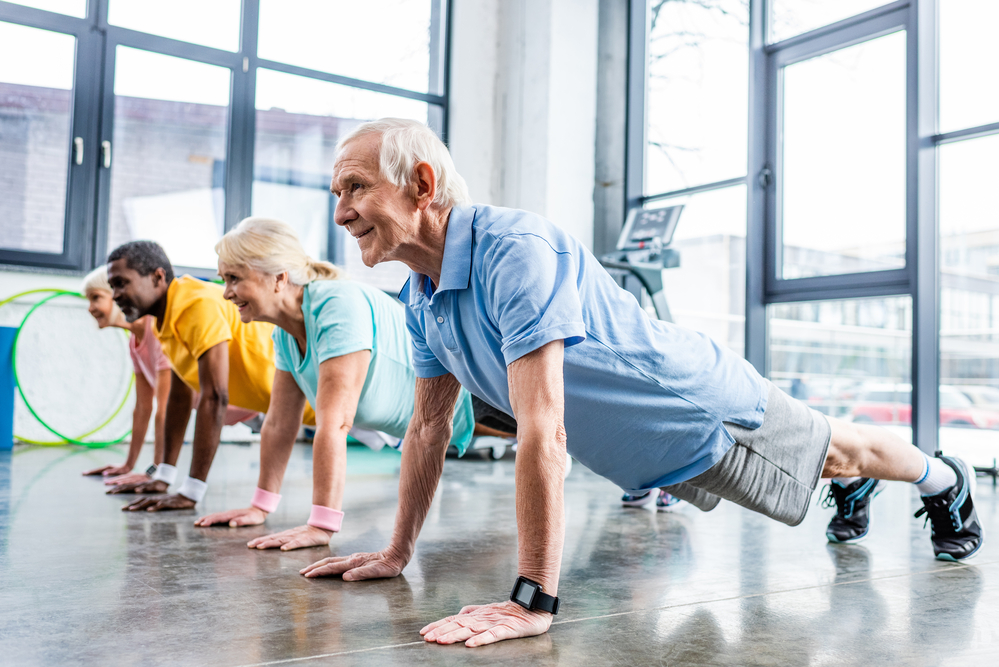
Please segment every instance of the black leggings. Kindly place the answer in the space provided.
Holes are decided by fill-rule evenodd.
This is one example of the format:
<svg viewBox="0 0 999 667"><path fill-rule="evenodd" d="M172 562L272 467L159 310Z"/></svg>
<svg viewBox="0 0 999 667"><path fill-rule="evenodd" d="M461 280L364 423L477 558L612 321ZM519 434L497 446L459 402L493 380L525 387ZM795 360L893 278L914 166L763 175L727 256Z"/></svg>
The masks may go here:
<svg viewBox="0 0 999 667"><path fill-rule="evenodd" d="M472 394L472 406L476 422L490 428L511 433L517 433L517 423L513 417L487 403Z"/></svg>

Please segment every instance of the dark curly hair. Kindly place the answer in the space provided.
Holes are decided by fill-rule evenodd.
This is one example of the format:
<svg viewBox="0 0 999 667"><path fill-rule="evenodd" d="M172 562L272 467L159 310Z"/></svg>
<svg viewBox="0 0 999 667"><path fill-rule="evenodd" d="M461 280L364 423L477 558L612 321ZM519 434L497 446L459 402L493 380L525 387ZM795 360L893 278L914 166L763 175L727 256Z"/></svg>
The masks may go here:
<svg viewBox="0 0 999 667"><path fill-rule="evenodd" d="M142 276L148 276L160 267L164 270L166 278L168 284L174 280L174 273L172 264L161 246L153 241L140 241L127 242L114 250L108 255L107 264L120 259L125 259L126 266L136 271Z"/></svg>

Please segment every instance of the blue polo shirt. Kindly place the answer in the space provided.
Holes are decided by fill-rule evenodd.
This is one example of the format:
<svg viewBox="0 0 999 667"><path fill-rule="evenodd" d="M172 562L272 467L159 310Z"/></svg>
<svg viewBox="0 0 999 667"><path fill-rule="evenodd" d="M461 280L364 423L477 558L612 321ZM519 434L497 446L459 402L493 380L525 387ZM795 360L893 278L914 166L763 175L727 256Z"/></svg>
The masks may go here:
<svg viewBox="0 0 999 667"><path fill-rule="evenodd" d="M564 416L568 451L578 461L626 490L648 489L685 481L711 468L734 443L722 422L730 422L752 429L762 424L767 394L763 379L748 362L700 333L650 318L631 294L620 288L590 252L575 238L540 216L523 211L478 205L452 209L447 230L440 284L435 291L428 277L413 272L399 297L407 307L407 325L413 341L413 366L418 377L434 377L451 372L471 393L511 415L507 367L511 362L555 340L564 340Z"/></svg>

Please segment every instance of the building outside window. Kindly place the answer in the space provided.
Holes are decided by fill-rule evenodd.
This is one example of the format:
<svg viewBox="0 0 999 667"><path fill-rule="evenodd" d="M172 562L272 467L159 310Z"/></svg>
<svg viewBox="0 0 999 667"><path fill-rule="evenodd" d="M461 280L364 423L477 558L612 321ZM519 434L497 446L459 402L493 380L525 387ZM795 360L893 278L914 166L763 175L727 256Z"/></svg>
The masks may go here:
<svg viewBox="0 0 999 667"><path fill-rule="evenodd" d="M253 214L279 218L293 225L310 255L342 264L350 276L395 292L406 279L405 267L396 263L369 269L331 218L337 200L329 191L336 141L362 122L388 116L419 119L443 136L446 105L445 55L447 4L441 0L381 0L359 3L336 0L178 0L167 5L136 0L24 0L0 5L0 263L84 271L101 262L110 250L131 239L159 241L178 268L208 278L215 274L214 243L243 217Z"/></svg>

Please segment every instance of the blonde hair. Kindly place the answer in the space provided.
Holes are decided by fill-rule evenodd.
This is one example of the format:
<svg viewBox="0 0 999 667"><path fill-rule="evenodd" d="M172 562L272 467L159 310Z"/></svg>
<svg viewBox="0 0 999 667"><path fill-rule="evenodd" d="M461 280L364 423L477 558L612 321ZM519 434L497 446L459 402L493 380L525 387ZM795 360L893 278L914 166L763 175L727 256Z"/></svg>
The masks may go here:
<svg viewBox="0 0 999 667"><path fill-rule="evenodd" d="M85 276L80 290L84 295L91 291L102 291L113 295L113 290L109 283L107 269L106 265L101 265Z"/></svg>
<svg viewBox="0 0 999 667"><path fill-rule="evenodd" d="M92 292L98 291L107 293L113 296L113 290L109 283L107 269L106 265L102 265L92 271L84 277L80 292L85 296ZM117 304L112 300L112 309L109 320L114 321L119 318L124 319L124 315Z"/></svg>
<svg viewBox="0 0 999 667"><path fill-rule="evenodd" d="M433 169L437 186L434 203L443 208L472 205L465 181L458 173L446 146L429 127L417 121L395 118L385 118L363 123L339 140L337 147L337 153L348 143L356 139L373 134L381 135L379 166L381 175L396 186L406 185L413 180L416 162L427 162Z"/></svg>
<svg viewBox="0 0 999 667"><path fill-rule="evenodd" d="M314 260L306 254L293 228L282 221L260 217L249 217L241 221L237 227L226 233L216 245L215 250L222 262L236 266L245 266L265 274L274 275L288 271L290 281L297 285L304 285L317 280L334 280L342 277L342 271L329 262Z"/></svg>

